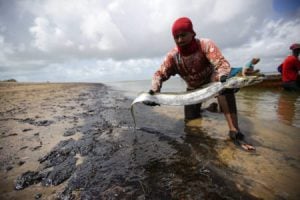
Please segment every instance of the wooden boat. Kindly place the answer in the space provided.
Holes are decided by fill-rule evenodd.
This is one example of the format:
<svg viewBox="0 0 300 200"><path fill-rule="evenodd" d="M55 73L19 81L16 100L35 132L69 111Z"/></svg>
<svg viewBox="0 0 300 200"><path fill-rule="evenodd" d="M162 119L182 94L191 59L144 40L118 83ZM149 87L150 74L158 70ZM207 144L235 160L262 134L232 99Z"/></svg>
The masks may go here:
<svg viewBox="0 0 300 200"><path fill-rule="evenodd" d="M281 88L282 80L281 74L265 74L265 79L261 82L257 84L246 87L248 88L272 88L276 89ZM298 81L300 81L300 76L298 76Z"/></svg>
<svg viewBox="0 0 300 200"><path fill-rule="evenodd" d="M271 88L281 87L282 80L281 78L281 74L273 74L271 75L265 75L265 79L261 82L257 84L250 86L248 87L254 87L256 88L261 87L266 88L266 87L268 88L273 87Z"/></svg>

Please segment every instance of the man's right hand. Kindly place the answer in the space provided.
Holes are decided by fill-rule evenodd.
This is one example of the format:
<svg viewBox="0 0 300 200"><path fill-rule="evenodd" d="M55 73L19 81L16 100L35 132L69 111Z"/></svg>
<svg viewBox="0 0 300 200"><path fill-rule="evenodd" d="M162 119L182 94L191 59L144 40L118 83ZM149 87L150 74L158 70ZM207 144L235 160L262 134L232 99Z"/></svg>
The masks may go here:
<svg viewBox="0 0 300 200"><path fill-rule="evenodd" d="M148 106L159 106L161 105L154 102L148 101L143 101L143 105L144 104Z"/></svg>
<svg viewBox="0 0 300 200"><path fill-rule="evenodd" d="M146 105L151 106L159 106L161 105L154 102L148 101L147 101L142 102ZM148 90L150 91L148 92L150 95L154 95L156 93L152 90Z"/></svg>
<svg viewBox="0 0 300 200"><path fill-rule="evenodd" d="M154 91L150 89L148 93L151 95L154 95L156 93Z"/></svg>

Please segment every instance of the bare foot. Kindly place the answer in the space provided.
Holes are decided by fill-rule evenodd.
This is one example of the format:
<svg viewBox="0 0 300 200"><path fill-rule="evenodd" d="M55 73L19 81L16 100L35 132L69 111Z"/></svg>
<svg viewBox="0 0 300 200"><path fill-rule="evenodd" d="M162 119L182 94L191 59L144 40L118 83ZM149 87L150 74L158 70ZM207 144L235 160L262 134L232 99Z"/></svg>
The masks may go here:
<svg viewBox="0 0 300 200"><path fill-rule="evenodd" d="M241 140L237 141L239 142L240 147L244 149L246 151L252 151L256 150L254 146L245 142L246 141Z"/></svg>
<svg viewBox="0 0 300 200"><path fill-rule="evenodd" d="M248 143L244 140L244 135L242 133L233 131L230 131L229 134L230 139L231 139L236 146L241 147L243 150L248 151L254 151L255 149L256 148L252 145Z"/></svg>

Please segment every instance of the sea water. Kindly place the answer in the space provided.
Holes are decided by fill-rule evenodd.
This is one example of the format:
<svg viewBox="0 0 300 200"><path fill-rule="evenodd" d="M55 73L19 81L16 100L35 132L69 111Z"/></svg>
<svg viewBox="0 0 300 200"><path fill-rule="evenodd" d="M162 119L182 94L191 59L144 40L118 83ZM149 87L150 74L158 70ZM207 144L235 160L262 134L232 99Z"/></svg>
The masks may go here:
<svg viewBox="0 0 300 200"><path fill-rule="evenodd" d="M300 97L299 93L285 91L279 88L257 88L253 87L249 88L245 87L240 90L236 95L238 110L239 114L253 118L282 123L295 127L300 128ZM127 81L108 83L108 85L112 86L118 90L123 91L131 100L138 96L139 93L149 91L151 87L151 80L140 80L136 81ZM184 92L186 89L186 84L182 79L178 78L172 78L165 82L162 87L161 92Z"/></svg>
<svg viewBox="0 0 300 200"><path fill-rule="evenodd" d="M213 113L208 111L204 111L201 118L193 120L188 123L184 123L183 106L162 106L150 108L156 113L169 119L174 119L171 123L158 117L149 118L143 118L147 114L144 112L136 113L138 127L143 127L152 128L163 133L168 137L173 138L183 138L182 144L188 145L193 153L190 157L200 161L208 166L213 163L220 163L215 166L227 166L220 169L218 173L222 175L225 179L233 181L238 188L260 198L267 199L300 199L300 146L300 98L299 93L287 92L279 88L267 88L245 87L236 93L238 112L239 128L246 136L247 141L253 144L257 148L254 154L241 151L230 142L228 138L228 127L225 118L222 113ZM124 93L129 99L133 100L141 92L148 92L152 84L150 80L140 80L138 81L130 81L110 83L108 85ZM161 92L178 92L186 90L186 85L180 78L172 78L163 84ZM210 102L217 102L215 98L203 104L204 109ZM139 105L141 110L149 110L145 105Z"/></svg>

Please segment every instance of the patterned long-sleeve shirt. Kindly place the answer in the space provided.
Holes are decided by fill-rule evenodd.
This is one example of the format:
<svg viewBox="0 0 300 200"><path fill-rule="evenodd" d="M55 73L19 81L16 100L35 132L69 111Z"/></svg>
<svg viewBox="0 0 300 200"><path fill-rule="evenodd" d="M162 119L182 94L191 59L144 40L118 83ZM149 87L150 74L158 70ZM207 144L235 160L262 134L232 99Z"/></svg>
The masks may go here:
<svg viewBox="0 0 300 200"><path fill-rule="evenodd" d="M152 87L151 89L155 92L159 92L162 86L162 83L167 80L172 76L179 74L181 78L185 81L189 89L195 89L209 82L218 81L222 75L228 75L230 71L230 65L224 57L217 46L216 46L212 40L208 39L201 38L200 40L196 39L199 46L199 50L191 55L187 56L181 56L178 52L177 47L173 48L166 56L158 71L156 71L153 77L152 82Z"/></svg>

